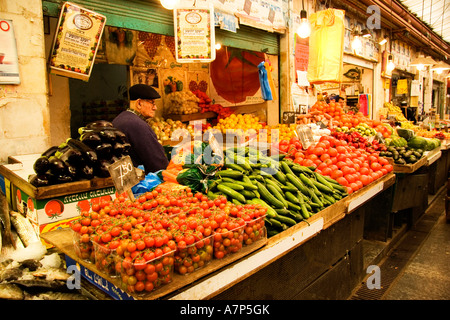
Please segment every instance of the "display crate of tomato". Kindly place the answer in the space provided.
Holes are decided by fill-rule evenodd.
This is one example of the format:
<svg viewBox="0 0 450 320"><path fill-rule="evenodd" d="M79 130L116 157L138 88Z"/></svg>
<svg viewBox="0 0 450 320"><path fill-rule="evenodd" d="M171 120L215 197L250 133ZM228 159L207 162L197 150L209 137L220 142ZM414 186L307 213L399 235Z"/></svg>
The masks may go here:
<svg viewBox="0 0 450 320"><path fill-rule="evenodd" d="M139 196L133 201L122 195L112 201L106 201L92 207L90 211L83 211L78 219L71 224L76 246L86 245L86 250L75 250L79 257L95 264L98 270L112 277L118 276L123 290L135 294L146 293L172 281L173 270L180 274L188 274L203 267L214 258L221 259L228 254L238 252L243 246L245 228L248 220L252 229L247 238L255 241L263 237L260 229L264 227L261 221L255 222L267 210L258 205L246 206L244 217L237 217L237 213L244 213L244 209L228 201L225 196L212 200L200 192L192 193L190 188L165 191L158 187L151 191Z"/></svg>
<svg viewBox="0 0 450 320"><path fill-rule="evenodd" d="M313 167L317 173L330 177L348 189L348 194L356 191L378 179L384 175L392 171L393 167L386 158L380 157L377 152L368 152L368 151L349 144L346 140L341 140L331 136L322 136L317 144L297 154L297 156L293 161L304 166Z"/></svg>

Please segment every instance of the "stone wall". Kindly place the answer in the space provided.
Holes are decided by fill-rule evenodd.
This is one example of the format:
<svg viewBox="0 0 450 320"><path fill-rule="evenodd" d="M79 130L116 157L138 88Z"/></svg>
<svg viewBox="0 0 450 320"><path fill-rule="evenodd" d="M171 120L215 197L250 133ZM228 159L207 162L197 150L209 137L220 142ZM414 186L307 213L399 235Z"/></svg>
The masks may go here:
<svg viewBox="0 0 450 320"><path fill-rule="evenodd" d="M11 20L14 26L19 66L19 71L21 83L17 85L0 85L0 163L5 163L9 155L19 155L43 152L50 144L50 116L48 106L46 61L44 47L43 13L41 0L25 0L21 1L11 0L1 0L0 7L1 18Z"/></svg>

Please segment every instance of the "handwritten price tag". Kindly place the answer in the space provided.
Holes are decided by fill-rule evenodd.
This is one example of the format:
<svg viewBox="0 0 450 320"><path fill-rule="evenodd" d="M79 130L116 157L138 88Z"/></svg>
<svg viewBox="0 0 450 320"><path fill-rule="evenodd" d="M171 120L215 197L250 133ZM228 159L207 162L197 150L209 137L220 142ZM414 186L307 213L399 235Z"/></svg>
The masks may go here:
<svg viewBox="0 0 450 320"><path fill-rule="evenodd" d="M128 155L115 162L108 167L109 172L112 178L114 184L118 193L120 194L126 191L128 192L135 185L139 182L136 172L131 159Z"/></svg>

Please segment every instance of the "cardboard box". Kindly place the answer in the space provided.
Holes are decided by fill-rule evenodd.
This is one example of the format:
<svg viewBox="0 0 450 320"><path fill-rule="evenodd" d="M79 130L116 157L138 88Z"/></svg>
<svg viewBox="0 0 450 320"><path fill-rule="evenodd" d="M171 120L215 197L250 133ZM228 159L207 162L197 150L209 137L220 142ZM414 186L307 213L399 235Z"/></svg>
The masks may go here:
<svg viewBox="0 0 450 320"><path fill-rule="evenodd" d="M116 196L114 187L108 187L95 190L89 190L81 192L59 196L53 198L39 199L29 195L16 185L12 185L12 205L15 210L25 215L30 221L38 235L49 230L68 226L68 221L79 216L82 211L89 211L93 204L98 203L103 200L113 200Z"/></svg>

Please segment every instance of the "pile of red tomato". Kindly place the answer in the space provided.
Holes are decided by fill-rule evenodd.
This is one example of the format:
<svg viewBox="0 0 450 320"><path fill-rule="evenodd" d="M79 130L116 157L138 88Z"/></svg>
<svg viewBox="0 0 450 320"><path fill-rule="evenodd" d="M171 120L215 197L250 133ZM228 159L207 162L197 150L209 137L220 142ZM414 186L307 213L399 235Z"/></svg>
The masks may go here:
<svg viewBox="0 0 450 320"><path fill-rule="evenodd" d="M331 136L322 136L317 144L301 152L297 152L293 161L305 166L312 166L316 167L315 171L325 176L329 176L348 189L349 194L369 184L373 181L392 171L393 167L386 158L379 157L377 153L370 153L364 150L348 145L347 141L337 139Z"/></svg>
<svg viewBox="0 0 450 320"><path fill-rule="evenodd" d="M112 201L104 201L91 207L91 211L83 211L78 219L72 222L71 227L78 239L75 245L80 257L94 262L101 271L120 278L123 289L129 292L148 292L172 280L172 271L174 270L181 274L189 273L207 264L213 257L219 259L230 253L237 252L242 246L258 239L262 233L266 209L258 205L236 205L228 201L224 195L212 200L199 192L193 194L190 188L166 191L159 186L152 191L146 193L132 201L122 194Z"/></svg>

